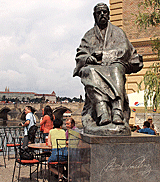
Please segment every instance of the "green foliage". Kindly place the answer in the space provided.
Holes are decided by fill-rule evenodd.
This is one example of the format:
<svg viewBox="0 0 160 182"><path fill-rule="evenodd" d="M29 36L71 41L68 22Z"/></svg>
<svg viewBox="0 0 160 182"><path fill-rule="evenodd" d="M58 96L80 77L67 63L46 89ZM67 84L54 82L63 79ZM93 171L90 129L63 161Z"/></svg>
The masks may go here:
<svg viewBox="0 0 160 182"><path fill-rule="evenodd" d="M69 101L67 102L74 102L72 101L77 102L83 101L81 102L85 101L81 98L77 98L75 97L71 99L72 98L66 97L59 97L59 96L56 98L57 102L61 102L67 100Z"/></svg>
<svg viewBox="0 0 160 182"><path fill-rule="evenodd" d="M152 51L158 54L158 58L160 61L160 40L158 38L154 38L153 40L152 38L152 43L153 47L152 45Z"/></svg>
<svg viewBox="0 0 160 182"><path fill-rule="evenodd" d="M5 101L6 100L6 96L4 95L3 94L2 101Z"/></svg>
<svg viewBox="0 0 160 182"><path fill-rule="evenodd" d="M153 63L145 74L142 81L139 83L138 88L138 92L141 88L141 86L144 81L145 88L144 93L144 102L145 108L147 111L148 102L150 102L150 104L152 107L152 108L157 110L160 104L160 62L157 61L156 63ZM143 0L145 1L139 3L138 5L139 11L137 15L135 13L136 18L135 23L136 23L138 27L146 29L151 26L154 27L158 27L160 23L160 0ZM160 60L160 40L157 38L153 38L152 41L152 51L158 55L158 60Z"/></svg>
<svg viewBox="0 0 160 182"><path fill-rule="evenodd" d="M150 101L150 105L155 109L157 110L158 107L160 103L160 65L159 63L155 63L151 66L150 67L148 71L147 70L144 76L142 81L139 83L138 88L140 91L142 82L144 82L145 87L144 94L144 104L147 111L148 101Z"/></svg>
<svg viewBox="0 0 160 182"><path fill-rule="evenodd" d="M157 27L160 22L160 0L144 0L144 1L139 3L138 5L139 9L138 15L135 15L136 17L135 23L140 27L142 28L143 26L146 30L147 27L153 26Z"/></svg>

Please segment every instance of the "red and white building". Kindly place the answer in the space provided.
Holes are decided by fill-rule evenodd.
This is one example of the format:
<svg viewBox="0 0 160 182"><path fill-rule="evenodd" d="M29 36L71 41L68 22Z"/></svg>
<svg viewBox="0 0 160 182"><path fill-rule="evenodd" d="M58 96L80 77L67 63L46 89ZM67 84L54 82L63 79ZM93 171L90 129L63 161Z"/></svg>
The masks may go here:
<svg viewBox="0 0 160 182"><path fill-rule="evenodd" d="M22 100L26 101L38 98L42 98L43 96L45 97L45 101L48 100L50 101L48 102L56 103L56 95L54 91L50 94L39 94L32 92L10 92L9 88L6 87L5 91L0 91L0 99L1 101L4 96L7 99L16 99L16 98L20 100L21 102Z"/></svg>

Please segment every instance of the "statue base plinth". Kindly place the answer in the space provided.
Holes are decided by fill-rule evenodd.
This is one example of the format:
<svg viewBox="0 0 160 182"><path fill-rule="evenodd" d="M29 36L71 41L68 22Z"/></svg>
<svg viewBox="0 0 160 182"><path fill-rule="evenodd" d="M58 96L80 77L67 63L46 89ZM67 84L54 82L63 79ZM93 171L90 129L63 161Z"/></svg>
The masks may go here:
<svg viewBox="0 0 160 182"><path fill-rule="evenodd" d="M101 126L97 126L96 122L91 118L89 114L87 115L82 117L82 121L84 129L84 133L93 135L104 136L130 136L131 134L130 128L128 123L124 121L125 124L123 125L116 125L112 123L106 124L108 125Z"/></svg>
<svg viewBox="0 0 160 182"><path fill-rule="evenodd" d="M158 136L147 135L147 134L134 133L130 136L98 136L92 135L82 134L78 136L75 131L71 132L71 140L69 140L69 177L75 182L85 181L88 182L117 182L121 181L126 182L133 182L137 181L142 182L156 182L160 181L160 137Z"/></svg>

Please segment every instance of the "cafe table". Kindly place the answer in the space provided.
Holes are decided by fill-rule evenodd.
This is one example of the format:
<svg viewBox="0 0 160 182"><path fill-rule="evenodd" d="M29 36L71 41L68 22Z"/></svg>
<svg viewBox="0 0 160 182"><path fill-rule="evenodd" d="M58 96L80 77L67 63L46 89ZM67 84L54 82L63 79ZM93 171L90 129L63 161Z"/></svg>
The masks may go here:
<svg viewBox="0 0 160 182"><path fill-rule="evenodd" d="M41 149L50 150L51 150L51 146L46 145L46 143L35 143L33 144L29 144L28 147L34 149L35 150L39 150L39 155L41 155L40 152ZM43 182L45 180L46 172L46 160L45 158L45 171L43 177ZM41 163L41 173L42 171L42 161ZM45 154L45 152L43 153L45 157L46 158Z"/></svg>
<svg viewBox="0 0 160 182"><path fill-rule="evenodd" d="M29 144L28 147L30 148L37 149L41 150L39 149L47 149L51 150L51 146L46 145L46 143L36 143L32 144Z"/></svg>

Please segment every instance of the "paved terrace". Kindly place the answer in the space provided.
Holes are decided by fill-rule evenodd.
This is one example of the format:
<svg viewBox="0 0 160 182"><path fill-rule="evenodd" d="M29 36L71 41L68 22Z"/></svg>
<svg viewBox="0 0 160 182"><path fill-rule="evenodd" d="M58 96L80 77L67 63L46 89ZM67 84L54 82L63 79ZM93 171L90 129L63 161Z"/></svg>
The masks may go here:
<svg viewBox="0 0 160 182"><path fill-rule="evenodd" d="M4 166L3 157L0 153L0 181L3 182L10 182L12 181L12 177L14 166L15 158L14 160L14 155L11 155L11 159L8 161L7 157L6 160L6 169ZM30 182L36 181L36 171L32 176L32 180L30 180L30 175L29 171L30 167L28 166L22 166L21 169L20 174L21 172L20 177L20 182L28 182L32 181ZM15 175L14 182L17 182L18 180L18 169L20 168L16 167L16 171ZM50 179L52 182L56 182L58 181L54 176L53 174L51 177L50 175ZM39 182L43 182L43 178L41 174L40 173L39 171ZM37 167L32 166L32 170L33 170ZM48 179L45 180L48 182ZM44 168L44 166L42 167ZM44 173L44 169L43 170Z"/></svg>

